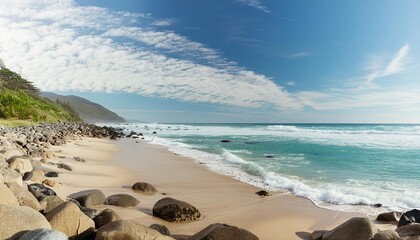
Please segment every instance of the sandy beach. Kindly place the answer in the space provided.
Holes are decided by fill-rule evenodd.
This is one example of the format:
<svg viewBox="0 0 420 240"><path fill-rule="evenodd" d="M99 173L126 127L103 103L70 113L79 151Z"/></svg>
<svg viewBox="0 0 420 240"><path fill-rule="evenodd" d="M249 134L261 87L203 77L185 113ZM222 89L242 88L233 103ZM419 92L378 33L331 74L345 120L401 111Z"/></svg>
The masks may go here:
<svg viewBox="0 0 420 240"><path fill-rule="evenodd" d="M163 224L169 228L172 234L179 235L192 235L209 225L213 223L225 223L249 230L263 240L282 239L308 239L311 232L318 229L331 229L355 216L366 216L362 214L334 211L317 207L309 200L280 192L272 192L273 196L267 198L261 197L254 193L260 189L228 177L211 172L204 166L191 159L174 154L163 147L129 139L114 141L99 139L88 138L57 147L52 147L58 157L54 160L64 162L72 166L74 170L70 172L60 170L61 174L56 180L65 185L54 188L58 195L64 199L70 194L78 191L90 189L101 189L107 196L117 193L127 193L137 198L141 202L137 207L129 208L122 208L110 206L95 207L99 210L112 207L123 219L133 220L147 226L154 223ZM170 223L152 216L152 210L154 203L166 196L188 202L200 210L203 216L200 220L184 223ZM152 195L135 192L131 190L132 184L139 181L147 182L153 185L159 192ZM389 229L392 225L378 224L379 229ZM76 156L83 158L87 162L77 162L72 159Z"/></svg>

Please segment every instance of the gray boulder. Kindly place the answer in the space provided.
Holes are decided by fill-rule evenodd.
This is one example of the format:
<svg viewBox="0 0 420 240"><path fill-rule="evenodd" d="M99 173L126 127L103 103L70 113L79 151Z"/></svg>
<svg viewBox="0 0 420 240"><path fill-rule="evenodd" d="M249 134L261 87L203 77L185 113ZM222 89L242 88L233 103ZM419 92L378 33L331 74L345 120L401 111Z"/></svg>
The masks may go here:
<svg viewBox="0 0 420 240"><path fill-rule="evenodd" d="M114 210L110 209L106 209L101 212L93 219L95 223L96 228L98 229L103 226L114 221L121 220L121 218Z"/></svg>
<svg viewBox="0 0 420 240"><path fill-rule="evenodd" d="M258 240L259 238L250 232L246 230L233 226L225 224L221 224L217 223L216 224L212 224L202 230L191 237L190 240L228 240L226 239L233 240Z"/></svg>
<svg viewBox="0 0 420 240"><path fill-rule="evenodd" d="M12 191L4 184L0 184L0 204L16 205L20 205L18 200Z"/></svg>
<svg viewBox="0 0 420 240"><path fill-rule="evenodd" d="M58 163L57 166L59 168L64 169L68 171L73 171L73 168L70 166L66 164L62 163Z"/></svg>
<svg viewBox="0 0 420 240"><path fill-rule="evenodd" d="M50 212L60 205L66 201L63 200L57 196L48 196L46 197L40 201L40 209L44 212L42 213L46 214Z"/></svg>
<svg viewBox="0 0 420 240"><path fill-rule="evenodd" d="M168 228L164 225L160 224L153 224L149 226L151 227L149 228L151 228L157 231L163 235L170 236L170 232Z"/></svg>
<svg viewBox="0 0 420 240"><path fill-rule="evenodd" d="M118 240L122 239L127 240L174 240L173 238L161 234L155 230L144 226L140 224L133 221L123 220L119 220L108 224L98 229L95 240Z"/></svg>
<svg viewBox="0 0 420 240"><path fill-rule="evenodd" d="M107 198L107 204L110 205L122 207L133 207L139 204L139 201L135 198L130 195L126 194L114 194L116 195L112 195Z"/></svg>
<svg viewBox="0 0 420 240"><path fill-rule="evenodd" d="M379 214L376 219L378 221L388 221L397 222L399 221L402 214L401 212L391 211L393 212L388 212Z"/></svg>
<svg viewBox="0 0 420 240"><path fill-rule="evenodd" d="M387 230L385 231L381 231L375 234L372 240L399 240L400 238L397 232L392 230Z"/></svg>
<svg viewBox="0 0 420 240"><path fill-rule="evenodd" d="M22 176L25 172L29 172L33 170L33 168L29 157L25 156L16 156L8 159L7 161L9 164L9 168L17 170Z"/></svg>
<svg viewBox="0 0 420 240"><path fill-rule="evenodd" d="M400 218L399 222L398 223L398 227L404 226L411 223L420 223L420 210L416 209L413 209L413 210L405 212Z"/></svg>
<svg viewBox="0 0 420 240"><path fill-rule="evenodd" d="M21 236L18 240L68 240L68 237L63 233L58 231L47 229L35 229L37 230L30 231Z"/></svg>
<svg viewBox="0 0 420 240"><path fill-rule="evenodd" d="M47 187L42 184L35 183L33 184L28 185L28 189L37 199L39 201L43 200L45 197L50 196L56 196L57 194L51 189Z"/></svg>
<svg viewBox="0 0 420 240"><path fill-rule="evenodd" d="M322 240L323 235L328 231L326 230L317 230L313 232L312 232L309 239L312 240Z"/></svg>
<svg viewBox="0 0 420 240"><path fill-rule="evenodd" d="M14 170L12 169L7 169L3 168L2 170L0 167L0 171L3 176L4 183L9 183L14 182L21 186L23 186L22 175Z"/></svg>
<svg viewBox="0 0 420 240"><path fill-rule="evenodd" d="M335 228L329 231L324 234L322 240L334 240L338 239L343 240L356 240L354 239L363 240L370 240L376 234L377 230L376 226L367 218L360 218L354 217Z"/></svg>
<svg viewBox="0 0 420 240"><path fill-rule="evenodd" d="M6 205L0 204L0 230L0 239L10 239L13 235L13 238L19 238L24 232L41 228L51 229L51 225L49 223L42 214L35 210L31 208L24 206L18 206Z"/></svg>
<svg viewBox="0 0 420 240"><path fill-rule="evenodd" d="M136 182L132 187L133 190L138 191L144 193L154 193L158 191L150 184L145 182Z"/></svg>
<svg viewBox="0 0 420 240"><path fill-rule="evenodd" d="M27 206L32 208L35 210L39 211L40 209L40 205L36 198L27 190L29 189L20 186L16 183L9 183L8 186L9 188L13 193L21 206Z"/></svg>
<svg viewBox="0 0 420 240"><path fill-rule="evenodd" d="M401 237L420 236L420 224L418 223L413 223L408 225L402 226L397 228L396 231L400 237Z"/></svg>
<svg viewBox="0 0 420 240"><path fill-rule="evenodd" d="M45 176L43 171L39 169L35 169L31 171L30 178L28 180L38 183L42 183L43 180L45 180Z"/></svg>
<svg viewBox="0 0 420 240"><path fill-rule="evenodd" d="M45 177L48 177L53 178L58 177L58 173L53 171L51 172L47 172L45 175Z"/></svg>
<svg viewBox="0 0 420 240"><path fill-rule="evenodd" d="M50 223L53 229L63 232L67 236L71 239L89 239L94 232L95 225L92 219L91 219L84 214L75 203L69 201L62 204L57 207L49 213L44 216Z"/></svg>
<svg viewBox="0 0 420 240"><path fill-rule="evenodd" d="M91 189L93 190L86 190L71 194L67 197L77 200L82 206L90 208L91 207L104 204L106 200L105 196L102 191L95 189Z"/></svg>
<svg viewBox="0 0 420 240"><path fill-rule="evenodd" d="M155 203L153 210L153 215L169 222L183 222L195 220L199 219L201 217L201 213L195 207L188 203L182 201L167 197L162 199Z"/></svg>

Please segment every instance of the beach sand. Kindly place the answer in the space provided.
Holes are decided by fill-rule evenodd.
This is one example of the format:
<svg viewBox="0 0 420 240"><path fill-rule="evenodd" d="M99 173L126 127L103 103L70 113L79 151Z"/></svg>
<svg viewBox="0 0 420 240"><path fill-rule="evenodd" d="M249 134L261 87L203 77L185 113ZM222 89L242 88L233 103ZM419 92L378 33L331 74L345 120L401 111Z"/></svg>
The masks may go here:
<svg viewBox="0 0 420 240"><path fill-rule="evenodd" d="M97 206L98 211L106 208L114 209L124 219L130 219L147 226L154 223L163 224L170 228L171 234L184 235L192 235L209 225L213 223L225 223L249 230L262 240L293 239L308 239L309 235L313 230L322 229L331 229L352 217L365 215L358 213L351 213L328 210L316 206L309 200L280 192L273 192L273 197L263 198L254 193L260 189L236 180L230 177L217 174L210 171L203 165L197 163L192 159L176 155L161 146L149 144L143 140L123 139L114 141L99 139L87 138L83 140L74 141L64 146L52 147L58 157L53 161L61 161L74 167L72 172L60 169L51 168L62 173L55 180L65 185L53 188L63 200L70 194L78 191L90 189L100 189L107 196L117 193L127 193L137 198L141 203L135 208L122 208L110 206ZM165 197L170 197L188 202L201 211L202 219L186 223L170 223L152 216L152 210L154 203ZM159 192L152 195L142 194L131 190L132 184L139 181L151 183ZM379 224L379 229L391 229L393 225ZM77 162L72 158L76 156L82 157L87 162Z"/></svg>

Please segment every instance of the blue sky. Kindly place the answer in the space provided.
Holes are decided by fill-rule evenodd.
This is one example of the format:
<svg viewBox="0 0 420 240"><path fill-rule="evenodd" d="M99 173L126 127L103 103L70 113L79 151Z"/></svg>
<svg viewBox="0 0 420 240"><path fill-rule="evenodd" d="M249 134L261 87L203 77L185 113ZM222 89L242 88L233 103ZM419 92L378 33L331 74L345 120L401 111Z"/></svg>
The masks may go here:
<svg viewBox="0 0 420 240"><path fill-rule="evenodd" d="M415 0L401 1L324 1L294 0L288 1L266 0L144 0L140 1L122 0L117 1L85 0L0 0L0 57L9 67L35 83L41 90L81 96L104 105L126 118L154 122L295 122L420 123L420 81L419 50L420 34L418 30L420 2Z"/></svg>

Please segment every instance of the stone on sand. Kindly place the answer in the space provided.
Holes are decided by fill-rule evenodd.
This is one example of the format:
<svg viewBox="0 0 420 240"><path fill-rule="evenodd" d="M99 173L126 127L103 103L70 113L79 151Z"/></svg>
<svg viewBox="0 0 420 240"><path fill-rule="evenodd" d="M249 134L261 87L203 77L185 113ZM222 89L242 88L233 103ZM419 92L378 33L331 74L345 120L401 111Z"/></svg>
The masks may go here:
<svg viewBox="0 0 420 240"><path fill-rule="evenodd" d="M163 235L170 236L170 232L168 228L164 225L160 224L154 224L150 225L150 228L154 229Z"/></svg>
<svg viewBox="0 0 420 240"><path fill-rule="evenodd" d="M103 226L114 221L121 220L121 218L114 210L110 209L105 209L97 215L94 219L95 225L97 229L98 229Z"/></svg>
<svg viewBox="0 0 420 240"><path fill-rule="evenodd" d="M16 156L8 159L7 161L9 164L9 168L12 169L18 170L18 171L22 176L25 172L29 172L33 170L33 168L29 157L25 156Z"/></svg>
<svg viewBox="0 0 420 240"><path fill-rule="evenodd" d="M42 229L38 229L27 232L22 236L17 240L68 240L68 237L63 233L59 231L48 229L44 229L40 228Z"/></svg>
<svg viewBox="0 0 420 240"><path fill-rule="evenodd" d="M167 197L162 199L155 203L153 210L153 215L169 222L183 222L196 220L201 217L200 211L190 204L182 201Z"/></svg>
<svg viewBox="0 0 420 240"><path fill-rule="evenodd" d="M80 204L81 205L85 207L91 207L104 204L107 201L103 192L97 189L92 189L90 190L86 190L71 194L67 197L77 200Z"/></svg>
<svg viewBox="0 0 420 240"><path fill-rule="evenodd" d="M154 193L158 191L155 188L155 187L148 183L144 182L136 182L132 187L133 190L145 193Z"/></svg>
<svg viewBox="0 0 420 240"><path fill-rule="evenodd" d="M139 202L137 199L130 195L126 194L116 194L109 196L107 199L107 204L110 205L122 207L133 207L139 204Z"/></svg>
<svg viewBox="0 0 420 240"><path fill-rule="evenodd" d="M119 220L108 224L98 229L95 240L117 240L121 239L128 240L174 240L173 238L161 234L157 231L153 229L144 226L138 223L132 221L126 220Z"/></svg>
<svg viewBox="0 0 420 240"><path fill-rule="evenodd" d="M379 214L376 219L378 221L388 221L397 222L399 221L402 214L401 212L391 211L393 212L388 212Z"/></svg>
<svg viewBox="0 0 420 240"><path fill-rule="evenodd" d="M47 187L42 184L35 183L33 184L28 185L28 189L36 198L39 201L43 200L45 197L50 196L56 196L57 194L51 189Z"/></svg>
<svg viewBox="0 0 420 240"><path fill-rule="evenodd" d="M405 225L397 228L396 231L400 237L418 236L420 236L420 224L418 223L413 223L411 224Z"/></svg>
<svg viewBox="0 0 420 240"><path fill-rule="evenodd" d="M376 234L377 230L376 226L368 218L364 218L354 217L335 228L329 231L324 234L322 240L333 240L337 239L344 240L356 240L354 239L363 240L370 240Z"/></svg>
<svg viewBox="0 0 420 240"><path fill-rule="evenodd" d="M420 223L420 210L416 209L414 209L409 211L408 211L401 215L400 219L398 223L398 227L399 227L412 223Z"/></svg>
<svg viewBox="0 0 420 240"><path fill-rule="evenodd" d="M399 240L400 238L397 232L393 230L387 230L385 231L380 231L376 233L372 239L373 240Z"/></svg>
<svg viewBox="0 0 420 240"><path fill-rule="evenodd" d="M215 223L217 224L212 224L202 230L191 237L190 240L228 240L226 239L233 240L258 240L259 238L250 232L246 230L238 228L238 227L225 224Z"/></svg>
<svg viewBox="0 0 420 240"><path fill-rule="evenodd" d="M4 184L0 184L0 204L16 205L18 206L20 205L18 200L14 194L11 189L10 189Z"/></svg>
<svg viewBox="0 0 420 240"><path fill-rule="evenodd" d="M16 183L10 183L8 184L7 184L9 188L13 193L21 206L27 206L32 208L37 211L41 210L40 209L40 205L36 198L35 198L33 194L30 193L26 187L22 187L20 186Z"/></svg>

